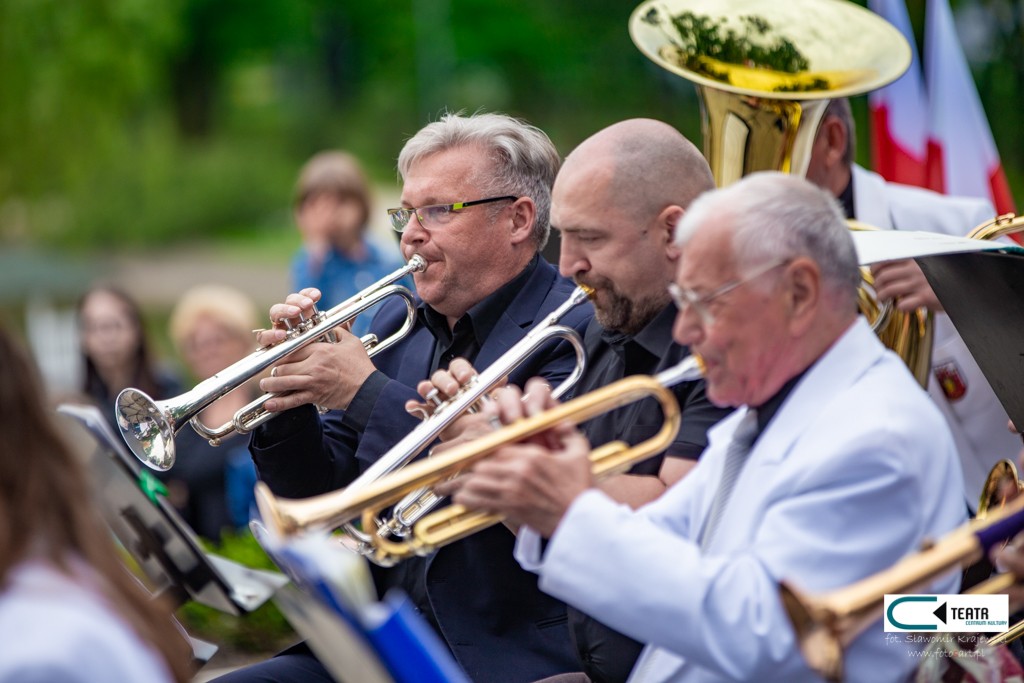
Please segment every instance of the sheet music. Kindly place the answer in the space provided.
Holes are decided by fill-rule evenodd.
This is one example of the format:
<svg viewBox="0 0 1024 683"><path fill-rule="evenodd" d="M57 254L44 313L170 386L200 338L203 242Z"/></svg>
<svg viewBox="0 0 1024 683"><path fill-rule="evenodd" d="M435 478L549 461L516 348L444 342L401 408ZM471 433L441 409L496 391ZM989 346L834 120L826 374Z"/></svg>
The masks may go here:
<svg viewBox="0 0 1024 683"><path fill-rule="evenodd" d="M963 237L955 237L929 232L890 230L857 230L852 233L860 265L868 265L878 262L945 254L991 251L999 251L1024 254L1024 248L996 241L980 240Z"/></svg>

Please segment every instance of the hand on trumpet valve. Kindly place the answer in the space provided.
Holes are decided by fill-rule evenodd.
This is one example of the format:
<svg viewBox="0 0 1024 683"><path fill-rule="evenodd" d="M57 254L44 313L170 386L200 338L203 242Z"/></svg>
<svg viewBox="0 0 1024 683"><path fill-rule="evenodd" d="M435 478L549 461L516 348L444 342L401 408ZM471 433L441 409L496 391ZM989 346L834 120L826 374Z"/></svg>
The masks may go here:
<svg viewBox="0 0 1024 683"><path fill-rule="evenodd" d="M322 410L347 408L358 390L375 369L361 341L345 329L350 323L336 326L331 333L333 343L313 342L288 355L274 367L270 377L260 380L260 391L276 394L264 406L267 411L278 412L306 404L313 404ZM284 302L273 305L269 314L275 328L260 333L258 340L261 344L277 344L287 339L289 330L297 328L315 315L315 304L321 293L313 287L289 295Z"/></svg>
<svg viewBox="0 0 1024 683"><path fill-rule="evenodd" d="M315 304L321 299L321 292L315 288L306 288L297 293L289 294L284 302L275 304L270 308L270 319L273 326L269 329L254 330L257 342L261 347L272 346L287 339L289 330L296 328L315 315Z"/></svg>
<svg viewBox="0 0 1024 683"><path fill-rule="evenodd" d="M406 402L405 409L411 414L425 420L432 416L438 409L471 385L478 377L476 369L464 358L457 358L452 361L447 370L436 370L430 378L419 383L416 390L424 400L420 402L411 400ZM443 442L448 442L464 437L478 436L501 427L494 411L485 414L485 407L492 401L491 394L484 394L465 414L457 419L438 435ZM506 384L504 379L500 385Z"/></svg>
<svg viewBox="0 0 1024 683"><path fill-rule="evenodd" d="M897 310L908 312L923 307L931 311L941 312L943 308L920 267L913 259L907 259L873 264L871 268L876 296L881 301L894 298Z"/></svg>
<svg viewBox="0 0 1024 683"><path fill-rule="evenodd" d="M545 536L551 535L576 497L595 483L589 456L590 446L585 437L571 423L561 423L523 442L504 446L474 465L470 470L437 487L437 493L452 496L454 502L468 508L502 515L513 529L524 523ZM509 424L557 405L549 385L538 377L529 381L525 397L516 387L506 387L496 393L495 401L486 407L484 414L495 410L502 423Z"/></svg>

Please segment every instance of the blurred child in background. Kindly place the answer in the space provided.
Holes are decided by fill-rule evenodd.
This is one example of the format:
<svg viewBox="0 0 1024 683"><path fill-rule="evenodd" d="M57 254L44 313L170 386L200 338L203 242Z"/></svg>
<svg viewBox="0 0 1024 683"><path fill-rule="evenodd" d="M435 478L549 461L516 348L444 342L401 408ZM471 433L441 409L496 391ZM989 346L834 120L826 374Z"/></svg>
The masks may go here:
<svg viewBox="0 0 1024 683"><path fill-rule="evenodd" d="M302 237L302 246L292 262L291 274L295 292L307 287L315 287L321 291L320 310L327 310L362 290L404 265L396 245L379 243L369 238L367 231L371 211L370 188L358 161L350 154L340 151L324 151L313 156L302 168L295 189L294 216ZM365 335L374 312L372 308L358 317L351 330L358 336ZM411 279L407 278L400 283L412 289Z"/></svg>

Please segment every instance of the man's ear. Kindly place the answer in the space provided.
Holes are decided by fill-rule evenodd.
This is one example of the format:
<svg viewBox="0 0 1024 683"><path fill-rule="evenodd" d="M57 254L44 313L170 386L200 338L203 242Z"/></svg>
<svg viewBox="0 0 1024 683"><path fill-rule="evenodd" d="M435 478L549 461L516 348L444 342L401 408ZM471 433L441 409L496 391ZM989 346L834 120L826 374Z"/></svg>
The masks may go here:
<svg viewBox="0 0 1024 683"><path fill-rule="evenodd" d="M806 334L815 321L817 309L821 295L821 273L816 263L806 257L799 257L787 266L785 275L788 287L786 295L786 303L790 319L790 324L795 337Z"/></svg>
<svg viewBox="0 0 1024 683"><path fill-rule="evenodd" d="M848 135L848 131L838 116L829 116L821 123L823 130L819 132L819 135L824 135L827 146L826 159L826 164L830 169L841 163L846 151Z"/></svg>
<svg viewBox="0 0 1024 683"><path fill-rule="evenodd" d="M685 209L677 205L670 205L661 211L655 224L655 228L665 245L666 253L671 261L677 261L681 255L681 248L676 244L675 235L675 230L685 213Z"/></svg>
<svg viewBox="0 0 1024 683"><path fill-rule="evenodd" d="M518 244L528 239L532 238L537 213L536 206L531 198L527 197L521 197L511 206L511 234L510 236L512 244Z"/></svg>

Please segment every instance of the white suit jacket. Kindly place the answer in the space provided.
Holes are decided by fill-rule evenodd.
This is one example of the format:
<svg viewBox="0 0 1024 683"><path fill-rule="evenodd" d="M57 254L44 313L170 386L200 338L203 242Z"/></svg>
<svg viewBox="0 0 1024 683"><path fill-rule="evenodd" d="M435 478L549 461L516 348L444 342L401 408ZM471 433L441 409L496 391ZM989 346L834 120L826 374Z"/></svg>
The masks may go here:
<svg viewBox="0 0 1024 683"><path fill-rule="evenodd" d="M989 470L999 459L1008 458L1015 462L1021 446L1019 438L1008 431L1006 412L947 315L937 314L935 326L935 337L929 393L948 421L959 451L965 483L965 495L972 508L976 506ZM973 227L993 218L996 212L988 201L975 198L945 196L923 189L887 182L879 175L854 165L853 171L854 209L857 220L885 229L920 230L964 237ZM944 375L952 384L953 398L947 397L938 379Z"/></svg>
<svg viewBox="0 0 1024 683"><path fill-rule="evenodd" d="M657 500L635 512L592 489L575 500L541 556L537 534L529 530L521 531L516 554L525 567L539 573L541 588L647 645L630 681L821 681L805 665L778 594L778 583L785 578L804 592L815 593L845 586L888 567L929 538L937 538L964 522L961 475L951 435L942 417L899 359L882 346L861 317L801 379L754 445L708 550L703 555L695 541L714 497L729 441L746 408L741 408L709 431L709 446L692 472ZM907 652L923 645L886 642L880 621L861 634L846 652L847 681L903 681L917 662ZM959 571L933 585L934 592L957 592Z"/></svg>

